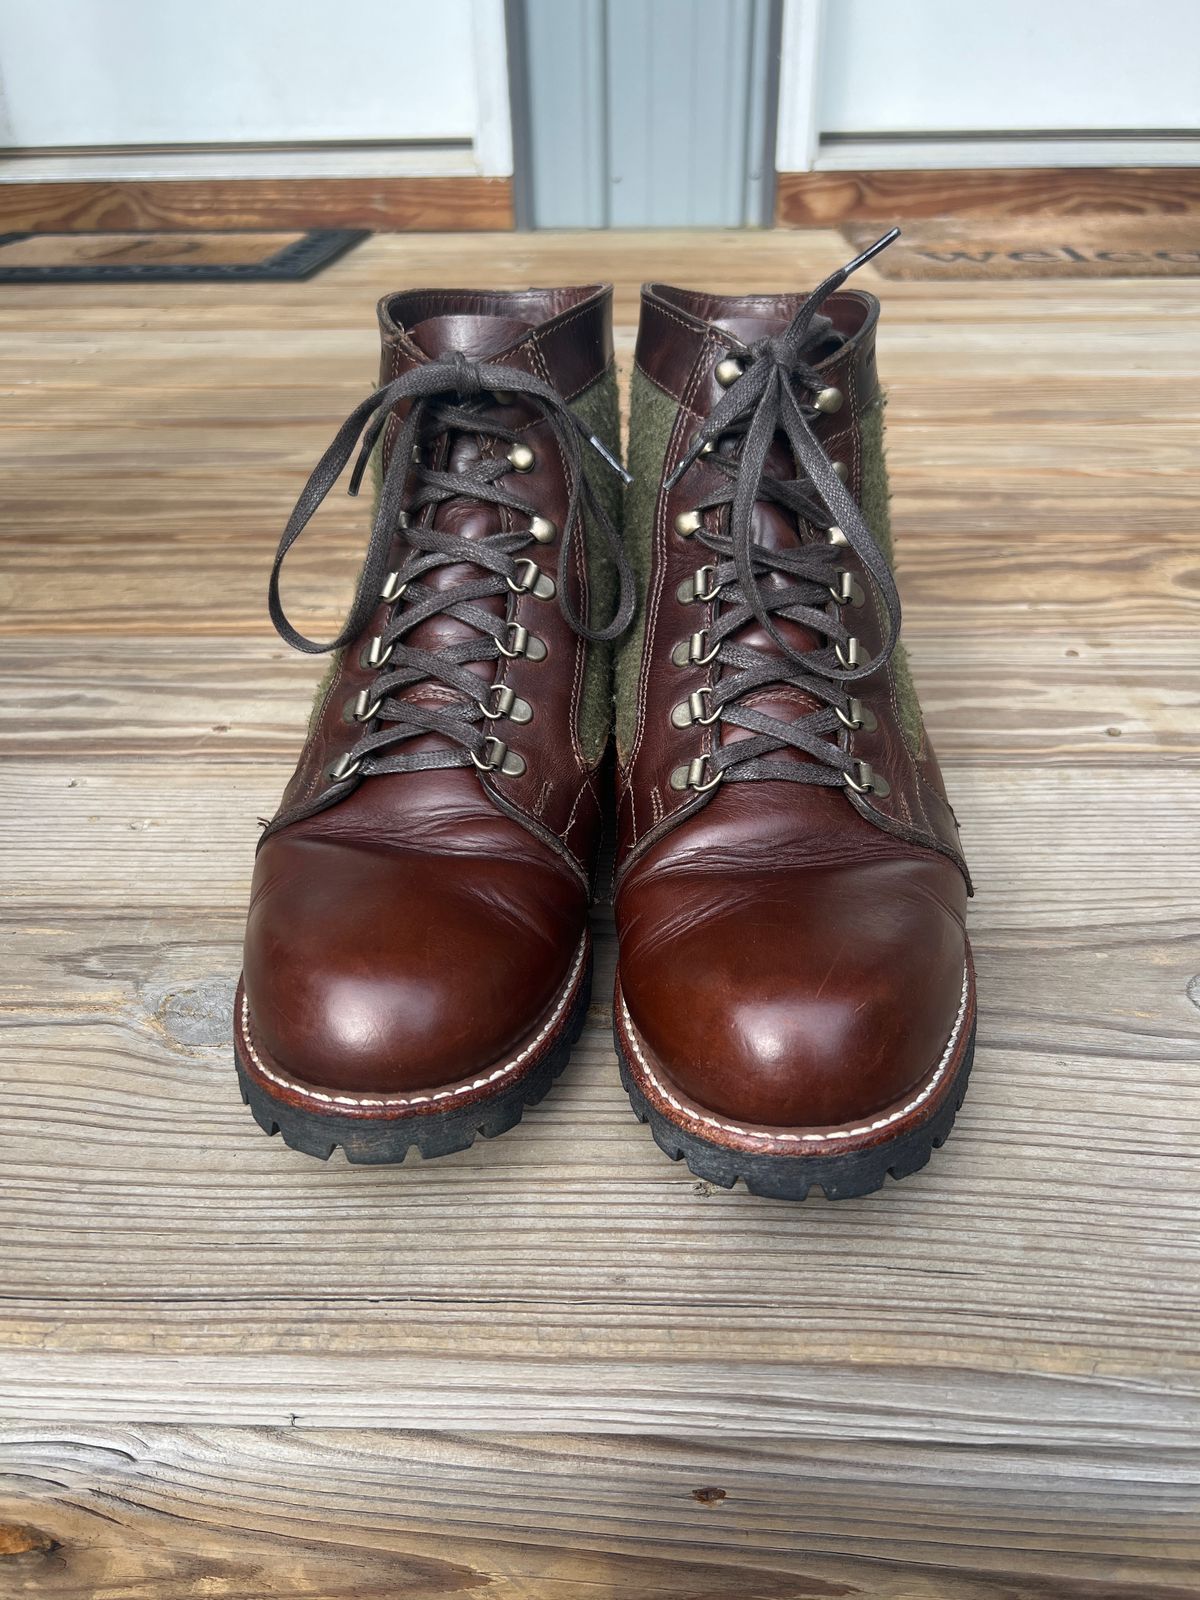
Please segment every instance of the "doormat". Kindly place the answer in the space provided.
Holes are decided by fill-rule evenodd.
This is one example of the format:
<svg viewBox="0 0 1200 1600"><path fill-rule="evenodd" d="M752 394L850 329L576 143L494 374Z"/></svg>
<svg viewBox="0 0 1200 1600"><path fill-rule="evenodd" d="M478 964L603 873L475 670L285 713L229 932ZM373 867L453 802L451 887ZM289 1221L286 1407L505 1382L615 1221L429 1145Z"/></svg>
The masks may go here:
<svg viewBox="0 0 1200 1600"><path fill-rule="evenodd" d="M1155 276L1200 277L1200 215L1015 217L980 219L935 219L905 223L900 239L871 262L884 278L901 281L1062 278L1125 278ZM845 227L842 234L855 249L864 248L879 235L878 225Z"/></svg>
<svg viewBox="0 0 1200 1600"><path fill-rule="evenodd" d="M0 234L0 283L43 284L47 283L293 281L312 276L368 235L367 230L320 230L316 231L255 231L20 233Z"/></svg>

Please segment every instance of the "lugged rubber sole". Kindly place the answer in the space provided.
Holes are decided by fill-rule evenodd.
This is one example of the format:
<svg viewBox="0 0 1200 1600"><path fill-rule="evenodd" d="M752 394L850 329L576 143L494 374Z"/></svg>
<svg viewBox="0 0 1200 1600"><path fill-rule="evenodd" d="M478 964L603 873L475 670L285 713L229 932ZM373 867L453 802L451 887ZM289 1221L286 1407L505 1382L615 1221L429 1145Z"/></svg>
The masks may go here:
<svg viewBox="0 0 1200 1600"><path fill-rule="evenodd" d="M900 1180L920 1170L947 1139L965 1096L974 1055L975 1023L973 1016L960 1056L934 1110L891 1137L862 1147L831 1155L760 1153L716 1142L682 1126L648 1098L637 1073L628 1060L618 1026L614 1023L614 1039L622 1081L638 1121L648 1124L656 1144L672 1161L683 1161L695 1176L724 1189L732 1189L740 1180L755 1196L801 1202L816 1188L831 1200L863 1197L879 1190L889 1177Z"/></svg>
<svg viewBox="0 0 1200 1600"><path fill-rule="evenodd" d="M350 1116L299 1107L268 1091L245 1064L235 1042L234 1056L243 1102L249 1106L257 1124L269 1135L279 1134L288 1147L325 1161L340 1147L352 1164L401 1164L414 1148L424 1160L467 1150L479 1137L492 1139L510 1130L521 1120L526 1107L542 1100L566 1066L586 1019L591 990L592 962L589 951L576 995L556 1037L526 1071L504 1084L502 1090L460 1107L414 1112L399 1116Z"/></svg>

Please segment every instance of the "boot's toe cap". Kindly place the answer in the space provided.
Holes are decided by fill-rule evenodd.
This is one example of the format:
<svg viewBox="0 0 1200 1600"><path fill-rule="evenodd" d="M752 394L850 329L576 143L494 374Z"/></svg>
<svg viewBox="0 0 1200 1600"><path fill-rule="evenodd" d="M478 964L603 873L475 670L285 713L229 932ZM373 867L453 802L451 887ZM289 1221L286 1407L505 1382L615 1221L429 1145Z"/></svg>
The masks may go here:
<svg viewBox="0 0 1200 1600"><path fill-rule="evenodd" d="M966 952L963 881L953 864L932 855L766 873L660 875L632 888L618 908L622 926L620 984L631 1022L652 1059L687 1098L706 1110L737 1121L779 1128L839 1126L892 1107L933 1072L948 1045L961 1007Z"/></svg>
<svg viewBox="0 0 1200 1600"><path fill-rule="evenodd" d="M349 1092L405 1094L459 1082L520 1050L555 1003L571 974L586 922L584 891L552 864L519 859L481 861L282 834L267 840L258 857L244 952L244 986L253 1040L284 1072L306 1084Z"/></svg>

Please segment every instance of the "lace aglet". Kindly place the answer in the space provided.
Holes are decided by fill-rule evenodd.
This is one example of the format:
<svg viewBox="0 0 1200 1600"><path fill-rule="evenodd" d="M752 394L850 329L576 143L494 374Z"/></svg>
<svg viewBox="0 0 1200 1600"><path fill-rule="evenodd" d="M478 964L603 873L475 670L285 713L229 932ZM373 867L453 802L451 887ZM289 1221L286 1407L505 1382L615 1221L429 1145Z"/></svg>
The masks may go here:
<svg viewBox="0 0 1200 1600"><path fill-rule="evenodd" d="M587 441L608 465L612 470L616 472L626 486L630 485L633 481L632 477L596 435L590 433L587 437Z"/></svg>
<svg viewBox="0 0 1200 1600"><path fill-rule="evenodd" d="M368 462L369 462L374 441L373 440L361 450L352 472L347 489L348 495L354 497L358 495Z"/></svg>
<svg viewBox="0 0 1200 1600"><path fill-rule="evenodd" d="M847 264L842 270L846 276L850 275L875 256L891 245L901 235L901 230L897 225L878 239Z"/></svg>
<svg viewBox="0 0 1200 1600"><path fill-rule="evenodd" d="M670 492L682 478L686 471L699 457L704 449L706 442L701 435L697 434L689 447L663 485L665 491Z"/></svg>

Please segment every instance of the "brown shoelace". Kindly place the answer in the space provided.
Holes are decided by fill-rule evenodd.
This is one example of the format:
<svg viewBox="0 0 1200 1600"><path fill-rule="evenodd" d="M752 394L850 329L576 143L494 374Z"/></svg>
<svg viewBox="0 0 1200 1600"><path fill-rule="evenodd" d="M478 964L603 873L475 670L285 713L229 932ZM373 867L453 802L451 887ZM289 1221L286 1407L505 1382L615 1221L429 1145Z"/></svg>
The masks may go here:
<svg viewBox="0 0 1200 1600"><path fill-rule="evenodd" d="M862 789L856 763L836 737L858 724L859 705L851 688L883 667L894 651L900 624L900 601L890 566L811 428L818 410L801 396L821 390L826 380L804 357L828 333L829 323L817 316L821 304L860 266L898 237L896 228L827 279L808 296L785 332L736 351L746 365L702 426L666 485L669 489L709 446L706 460L729 480L697 503L697 512L721 512L716 530L703 525L694 537L721 559L703 570L703 597L718 601L717 617L704 632L703 659L713 661L721 671L692 714L697 721L734 724L751 736L720 744L707 757L707 777L699 773L686 786L703 791L722 781L781 780ZM884 646L872 660L855 664L851 634L836 608L846 601L839 589L841 543L855 551L883 600L888 626ZM838 543L825 539L774 551L754 541L753 510L759 500L772 502L818 533L838 530ZM819 703L817 709L788 722L740 702L755 691L776 686L793 687ZM781 433L792 455L798 476L783 480L766 472L768 453ZM825 637L825 647L799 651L779 632L778 617ZM770 635L779 653L769 653L737 642L733 635L755 623ZM806 761L778 757L786 749L812 758Z"/></svg>
<svg viewBox="0 0 1200 1600"><path fill-rule="evenodd" d="M375 391L349 415L309 478L281 537L269 584L269 613L279 635L293 647L312 654L338 650L359 638L384 595L395 602L388 623L372 645L379 671L361 719L368 729L339 764L334 782L349 782L363 775L474 765L485 771L492 767L483 721L495 714L489 682L468 667L518 653L513 644L525 632L477 602L527 590L540 580L536 563L515 554L533 540L534 508L500 480L515 471L507 457L483 457L462 472L439 471L421 461L421 443L442 435L471 434L513 446L521 435L488 416L477 397L498 391L522 395L540 411L567 463L570 487L557 564L556 600L573 632L590 642L609 641L623 633L634 615L634 578L620 537L584 472L583 446L587 442L623 478L623 469L552 386L532 374L454 353L418 365ZM398 401L412 403L394 439L358 587L345 622L335 638L323 643L307 638L291 624L280 601L279 584L283 561L363 440L348 490L356 495L369 458ZM573 552L580 547L585 519L589 517L616 569L619 600L612 620L598 628L578 615L570 597ZM436 507L453 499L492 505L530 519L531 528L468 538L431 527ZM409 632L440 613L468 625L477 635L430 650L406 644ZM439 683L461 698L436 707L393 697L417 683ZM437 568L465 564L481 575L440 590L420 581ZM430 733L444 737L446 748L405 753L405 742ZM396 573L388 574L388 557L398 532L408 548Z"/></svg>

